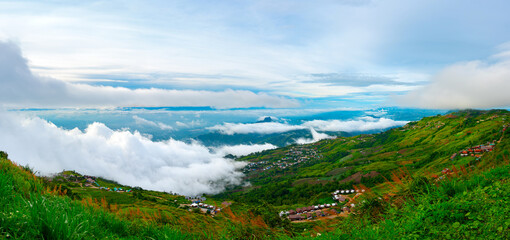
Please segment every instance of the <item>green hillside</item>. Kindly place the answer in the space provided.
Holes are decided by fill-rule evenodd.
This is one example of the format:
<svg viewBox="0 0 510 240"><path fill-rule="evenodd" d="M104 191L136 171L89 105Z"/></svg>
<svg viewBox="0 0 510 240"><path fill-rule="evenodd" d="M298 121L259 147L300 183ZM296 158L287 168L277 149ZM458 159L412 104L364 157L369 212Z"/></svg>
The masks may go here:
<svg viewBox="0 0 510 240"><path fill-rule="evenodd" d="M216 196L207 196L203 203L222 209L205 211L190 205L191 201L182 196L124 186L109 180L67 171L51 178L37 178L28 167L19 166L7 159L7 154L1 152L0 161L0 237L28 239L98 239L109 238L154 239L286 239L290 238L347 239L446 239L475 238L499 239L510 237L509 203L510 199L510 142L508 130L510 112L502 110L480 111L466 110L439 116L429 117L383 133L330 139L307 145L293 145L247 156L237 160L249 162L244 171L251 186L236 187ZM293 222L278 213L293 209L334 203L339 205L314 212L310 219ZM338 202L332 198L332 193L342 189L357 189L357 193L344 194L348 201Z"/></svg>
<svg viewBox="0 0 510 240"><path fill-rule="evenodd" d="M365 135L321 141L312 145L292 146L250 155L239 159L252 163L246 168L247 178L253 186L242 189L234 189L230 192L222 195L241 199L245 201L255 201L262 199L276 205L311 204L322 192L331 192L343 188L351 188L353 184L379 188L386 186L380 184L391 179L394 172L401 168L405 168L411 174L416 174L431 177L445 168L449 168L453 165L463 165L470 166L480 162L480 156L455 157L452 161L451 155L473 146L494 144L496 149L499 141L503 135L503 129L510 121L509 111L501 110L483 111L467 110L442 116L428 117L416 122L378 134Z"/></svg>

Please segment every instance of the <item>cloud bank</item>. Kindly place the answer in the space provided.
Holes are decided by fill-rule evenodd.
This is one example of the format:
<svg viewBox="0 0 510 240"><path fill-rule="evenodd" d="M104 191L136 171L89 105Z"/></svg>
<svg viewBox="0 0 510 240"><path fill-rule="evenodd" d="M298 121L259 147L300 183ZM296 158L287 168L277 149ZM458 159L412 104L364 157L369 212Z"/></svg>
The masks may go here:
<svg viewBox="0 0 510 240"><path fill-rule="evenodd" d="M334 137L324 133L318 133L315 129L311 128L310 127L310 131L312 135L312 137L311 139L301 138L297 139L296 142L298 144L308 144L317 142L324 139L330 139L334 138Z"/></svg>
<svg viewBox="0 0 510 240"><path fill-rule="evenodd" d="M245 144L230 146L224 146L217 148L213 149L215 153L220 154L218 155L224 156L230 154L231 154L238 157L241 156L247 155L252 153L264 151L264 150L275 149L278 147L274 145L269 143L264 143L266 144L261 144L245 145Z"/></svg>
<svg viewBox="0 0 510 240"><path fill-rule="evenodd" d="M134 115L133 118L137 124L144 125L145 125L158 128L162 130L173 130L173 127L170 126L160 122L156 122L148 120L138 116Z"/></svg>
<svg viewBox="0 0 510 240"><path fill-rule="evenodd" d="M490 63L479 61L473 61L455 64L444 69L434 77L429 85L410 92L403 96L395 98L397 102L404 106L417 107L433 109L450 109L485 108L510 107L510 94L508 94L510 87L510 50L499 54L493 57L497 61Z"/></svg>
<svg viewBox="0 0 510 240"><path fill-rule="evenodd" d="M293 125L285 123L272 122L254 123L245 124L241 123L226 123L208 128L210 130L214 130L226 135L255 133L262 134L280 133L289 131L306 129L310 129L313 136L315 132L314 139L322 139L327 138L328 135L323 135L316 131L329 132L352 132L369 131L381 129L385 129L404 125L408 123L408 121L396 121L391 119L385 118L362 117L356 120L343 121L337 120L314 120L305 122L299 125Z"/></svg>
<svg viewBox="0 0 510 240"><path fill-rule="evenodd" d="M333 131L352 132L369 131L381 129L385 129L404 125L408 123L408 121L396 121L391 119L385 118L362 117L357 120L342 121L338 120L315 120L303 123L303 125L313 128L319 131Z"/></svg>
<svg viewBox="0 0 510 240"><path fill-rule="evenodd" d="M70 83L54 79L40 77L33 74L29 68L27 62L17 45L9 42L0 42L0 85L0 102L10 107L118 107L141 106L151 107L158 106L209 106L217 108L232 108L265 107L271 108L294 107L299 105L296 101L286 98L270 95L266 93L256 93L244 90L205 91L199 90L174 90L153 88L131 89L121 87L99 86L84 84Z"/></svg>
<svg viewBox="0 0 510 240"><path fill-rule="evenodd" d="M0 121L0 149L9 153L11 159L23 165L27 164L43 174L55 173L64 169L73 170L86 174L106 177L127 185L162 191L170 191L186 195L195 195L203 193L213 194L221 192L228 185L240 184L242 180L242 174L238 170L243 167L244 163L236 162L223 158L218 154L211 153L208 148L196 143L189 144L171 139L160 142L154 142L137 132L121 131L115 131L100 123L90 124L83 132L76 128L71 130L65 130L37 117L32 118L12 113L3 112ZM233 147L230 152L240 149Z"/></svg>
<svg viewBox="0 0 510 240"><path fill-rule="evenodd" d="M210 130L214 130L226 135L241 134L248 134L252 133L263 134L279 133L303 129L308 129L305 126L293 125L275 122L263 122L259 123L250 123L246 124L240 123L226 123L207 128Z"/></svg>

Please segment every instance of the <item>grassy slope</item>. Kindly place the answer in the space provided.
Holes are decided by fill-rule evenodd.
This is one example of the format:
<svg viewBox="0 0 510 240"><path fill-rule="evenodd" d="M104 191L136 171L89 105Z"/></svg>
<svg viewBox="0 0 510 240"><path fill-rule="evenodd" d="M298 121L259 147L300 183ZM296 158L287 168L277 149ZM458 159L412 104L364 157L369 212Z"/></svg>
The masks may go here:
<svg viewBox="0 0 510 240"><path fill-rule="evenodd" d="M192 235L181 232L171 227L158 227L142 221L130 221L124 220L94 204L85 205L71 199L46 192L40 179L34 176L31 171L19 167L7 159L3 152L0 157L0 237L20 239L91 239L135 237L140 238L155 238L180 239L192 237Z"/></svg>
<svg viewBox="0 0 510 240"><path fill-rule="evenodd" d="M86 239L123 238L134 239L245 239L254 236L261 236L276 237L284 233L283 227L277 227L269 228L259 214L255 215L247 210L252 207L237 204L224 210L212 218L211 215L194 211L188 211L187 207L179 207L181 202L185 202L183 197L161 192L142 190L133 191L139 193L136 198L133 193L110 192L94 188L80 187L73 183L64 181L60 182L45 182L43 178L36 177L29 168L19 166L7 159L7 154L0 152L0 238L31 239ZM119 187L114 183L110 181L110 187ZM212 199L206 203L215 203Z"/></svg>
<svg viewBox="0 0 510 240"><path fill-rule="evenodd" d="M40 179L2 157L0 175L0 237L71 239L98 238L198 238L229 239L306 237L318 233L325 239L355 238L359 239L376 238L440 238L493 237L508 236L509 221L504 217L508 215L509 170L508 163L510 145L507 135L497 146L494 152L483 156L481 163L469 157L449 160L451 154L469 146L480 144L501 137L501 126L510 120L508 112L496 111L485 112L467 111L456 113L456 119L443 116L431 117L385 133L322 141L312 145L325 157L281 171L276 169L248 174L255 187L239 192L232 192L208 198L209 203L219 203L225 200L235 200L231 208L214 218L177 207L183 198L168 194L141 190L143 198L134 198L131 193L115 193L63 184L62 189L69 189L73 196L84 199L80 202L48 191ZM376 191L365 195L365 203L359 202L357 213L347 218L305 223L293 224L276 216L277 210L328 201L330 191L353 183L340 181L356 173L364 173L374 170L389 178L403 166L406 174L397 174L398 184L363 182ZM441 182L433 182L430 175L453 165L473 165ZM253 161L276 161L282 157L286 148L249 156L243 159ZM306 194L301 198L293 197L302 191ZM288 199L279 202L274 199Z"/></svg>
<svg viewBox="0 0 510 240"><path fill-rule="evenodd" d="M356 173L365 174L375 170L384 177L379 177L372 182L365 178L361 183L373 188L377 182L383 182L384 178L391 179L392 173L402 167L406 167L410 172L428 176L452 165L473 164L476 160L471 157L457 158L450 160L450 155L470 146L484 144L488 141L497 140L501 137L502 125L510 123L510 114L506 111L493 110L488 112L476 111L462 111L450 116L441 116L429 117L417 122L413 122L403 127L390 130L380 134L359 136L322 141L312 145L320 151L324 158L295 166L286 170L275 169L259 172L253 172L248 175L250 182L255 186L239 193L237 188L233 193L225 196L243 201L249 201L255 199L265 199L275 205L292 206L296 204L306 205L315 203L308 201L318 196L324 188L331 191L354 184L343 184L348 177ZM240 160L255 162L263 160L276 161L282 158L282 148L244 157ZM296 184L307 182L314 183L313 179L317 183L321 183L325 187L315 186L319 191L308 191L308 195L301 197L295 197ZM283 194L279 199L274 196L266 194L268 188L273 188ZM498 117L490 119L493 115Z"/></svg>
<svg viewBox="0 0 510 240"><path fill-rule="evenodd" d="M401 177L402 183L396 184L385 194L370 193L358 200L356 214L332 224L327 227L334 230L328 233L323 233L318 239L506 239L510 238L510 221L508 217L510 213L510 174L509 155L510 143L509 139L505 138L495 152L486 157L474 168L467 168L449 176L443 180L437 182L420 176L409 176ZM308 231L307 236L311 234L316 235L313 231Z"/></svg>

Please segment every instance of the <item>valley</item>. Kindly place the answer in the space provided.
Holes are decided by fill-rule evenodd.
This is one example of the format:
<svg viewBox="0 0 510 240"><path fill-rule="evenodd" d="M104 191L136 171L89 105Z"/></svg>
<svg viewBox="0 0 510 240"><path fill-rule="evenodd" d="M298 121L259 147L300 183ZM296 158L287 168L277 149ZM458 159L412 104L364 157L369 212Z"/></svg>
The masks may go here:
<svg viewBox="0 0 510 240"><path fill-rule="evenodd" d="M104 233L88 230L93 222L89 218L87 227L52 233L54 237L83 236L102 238L123 236L129 232L140 231L137 236L142 238L259 239L316 238L320 239L413 238L476 238L487 237L504 238L510 236L507 205L510 201L509 135L510 113L505 110L465 110L425 118L381 133L334 138L303 145L296 144L252 154L234 160L248 163L243 169L244 183L216 195L188 196L147 190L134 186L127 186L96 176L85 176L73 171L66 171L50 177L37 177L29 167L19 167L7 160L7 154L3 153L1 176L3 186L1 197L0 235L17 237L30 236L44 230L44 225L62 224L59 219L49 223L50 216L41 216L26 204L64 204L57 214L73 218L77 213L94 218L99 214L109 221L109 226L98 226ZM114 222L123 229L114 231L110 228ZM32 226L40 230L28 230ZM21 224L23 218L30 219ZM22 213L12 213L16 209Z"/></svg>

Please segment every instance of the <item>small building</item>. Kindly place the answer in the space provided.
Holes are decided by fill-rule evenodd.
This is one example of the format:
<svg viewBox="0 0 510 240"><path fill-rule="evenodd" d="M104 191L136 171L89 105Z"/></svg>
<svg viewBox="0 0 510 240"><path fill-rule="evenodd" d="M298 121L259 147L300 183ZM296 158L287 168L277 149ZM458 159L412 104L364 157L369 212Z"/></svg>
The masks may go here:
<svg viewBox="0 0 510 240"><path fill-rule="evenodd" d="M482 146L480 150L482 151L489 152L493 150L493 145L489 145L487 146Z"/></svg>
<svg viewBox="0 0 510 240"><path fill-rule="evenodd" d="M289 219L292 221L297 221L306 219L302 216L300 215L289 215Z"/></svg>

